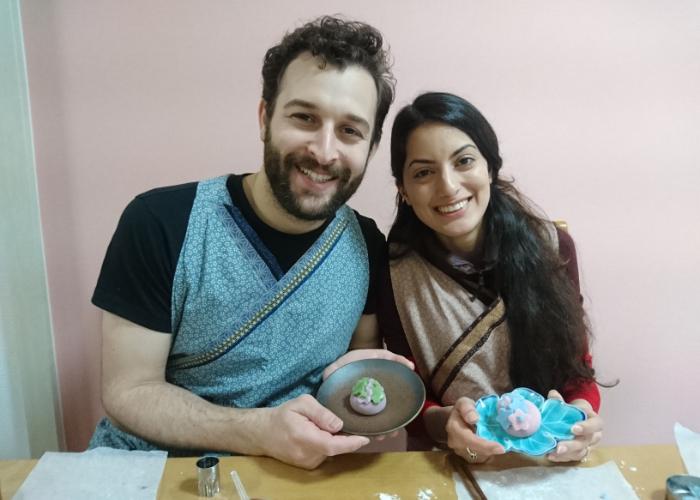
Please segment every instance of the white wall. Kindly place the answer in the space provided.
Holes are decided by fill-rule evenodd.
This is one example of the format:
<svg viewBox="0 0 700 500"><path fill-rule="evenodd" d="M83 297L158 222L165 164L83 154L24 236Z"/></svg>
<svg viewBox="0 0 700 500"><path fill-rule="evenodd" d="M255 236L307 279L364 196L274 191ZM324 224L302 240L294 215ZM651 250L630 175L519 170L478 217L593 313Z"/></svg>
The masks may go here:
<svg viewBox="0 0 700 500"><path fill-rule="evenodd" d="M58 449L58 431L57 422L59 411L46 279L39 214L38 198L31 132L27 82L18 1L0 1L0 367L0 459L37 457L47 449Z"/></svg>
<svg viewBox="0 0 700 500"><path fill-rule="evenodd" d="M598 0L386 1L364 0L230 1L150 0L135 2L80 0L24 0L23 7L42 214L60 381L68 444L73 450L84 446L101 411L98 396L99 313L89 303L101 260L122 208L133 195L148 188L216 175L257 169L261 158L255 115L260 88L260 64L265 51L286 30L318 14L340 12L370 22L383 31L393 50L399 92L384 132L387 136L395 111L422 90L451 89L473 101L491 121L501 139L506 172L515 176L521 188L554 218L568 219L578 246L585 295L597 337L594 347L595 363L603 380L622 379L619 386L602 394L607 443L671 442L674 419L691 426L700 422L700 402L695 397L700 336L693 313L700 298L700 232L694 218L700 210L700 140L700 3L695 0ZM388 140L384 141L353 204L387 228L392 218L393 188L388 165Z"/></svg>

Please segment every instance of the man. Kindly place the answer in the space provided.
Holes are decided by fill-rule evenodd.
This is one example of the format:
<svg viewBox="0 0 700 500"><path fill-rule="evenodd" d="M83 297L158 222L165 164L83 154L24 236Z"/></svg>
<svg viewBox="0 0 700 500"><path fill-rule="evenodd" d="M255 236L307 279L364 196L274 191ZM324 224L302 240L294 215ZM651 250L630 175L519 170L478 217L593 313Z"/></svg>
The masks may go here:
<svg viewBox="0 0 700 500"><path fill-rule="evenodd" d="M103 309L103 403L108 416L99 423L90 445L135 449L167 449L176 454L192 454L200 450L266 455L303 467L314 468L328 456L354 451L368 443L366 437L334 435L343 427L340 419L312 398L323 376L352 360L376 356L411 364L404 358L380 349L374 311L380 271L385 259L384 239L372 220L360 216L344 204L358 186L380 139L383 122L393 97L393 82L380 34L368 25L324 17L295 30L267 52L263 68L263 94L259 109L260 136L264 143L264 168L249 176L234 175L150 191L135 198L124 211L106 255L92 302Z"/></svg>

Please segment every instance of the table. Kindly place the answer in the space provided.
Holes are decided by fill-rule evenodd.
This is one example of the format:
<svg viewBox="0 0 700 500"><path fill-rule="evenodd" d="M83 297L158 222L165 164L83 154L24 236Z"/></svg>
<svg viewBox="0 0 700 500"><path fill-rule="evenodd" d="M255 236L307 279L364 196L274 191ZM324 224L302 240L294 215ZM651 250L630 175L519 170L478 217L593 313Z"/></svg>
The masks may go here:
<svg viewBox="0 0 700 500"><path fill-rule="evenodd" d="M230 475L231 470L237 471L251 498L278 499L382 499L381 493L405 499L426 498L443 500L455 498L449 454L442 451L426 452L358 453L331 458L315 471L302 470L265 457L224 457L220 461L221 492L218 498L238 499ZM669 475L686 473L676 445L647 445L642 446L603 447L592 450L589 458L582 466L596 466L611 460L616 463L625 477L642 499L664 499L665 481ZM173 458L167 460L159 489L159 499L198 499L195 458ZM9 500L35 464L36 460L0 461L0 490L2 500ZM474 466L474 470L496 470L540 464L541 460L514 454L498 457L489 464ZM572 465L552 465L558 467L567 467Z"/></svg>

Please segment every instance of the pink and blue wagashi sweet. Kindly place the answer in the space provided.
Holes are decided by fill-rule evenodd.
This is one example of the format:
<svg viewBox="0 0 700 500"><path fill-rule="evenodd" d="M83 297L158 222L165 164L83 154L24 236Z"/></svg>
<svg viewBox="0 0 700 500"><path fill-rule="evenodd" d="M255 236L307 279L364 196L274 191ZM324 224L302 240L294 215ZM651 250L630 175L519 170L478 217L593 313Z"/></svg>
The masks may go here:
<svg viewBox="0 0 700 500"><path fill-rule="evenodd" d="M477 435L485 439L497 442L503 446L505 450L536 456L547 454L556 448L558 442L562 440L570 440L574 438L571 429L573 425L586 419L585 413L580 409L556 399L546 399L538 393L527 388L517 388L500 396L491 395L480 398L476 403L476 409L480 417L477 426Z"/></svg>

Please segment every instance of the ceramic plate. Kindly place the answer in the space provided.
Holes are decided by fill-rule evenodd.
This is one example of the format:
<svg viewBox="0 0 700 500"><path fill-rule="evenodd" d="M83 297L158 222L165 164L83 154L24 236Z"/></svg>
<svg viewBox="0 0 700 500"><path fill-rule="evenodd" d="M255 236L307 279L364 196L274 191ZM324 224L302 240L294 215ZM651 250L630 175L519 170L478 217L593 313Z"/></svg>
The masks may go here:
<svg viewBox="0 0 700 500"><path fill-rule="evenodd" d="M558 400L545 398L536 392L526 388L518 388L511 391L519 394L534 404L541 412L541 425L537 432L527 437L515 437L508 434L496 420L498 396L491 395L480 398L476 403L476 409L480 417L477 426L477 435L485 439L497 442L503 446L506 451L513 451L529 455L537 456L546 454L555 449L559 440L570 440L574 438L570 428L576 423L586 419L586 415L581 409Z"/></svg>
<svg viewBox="0 0 700 500"><path fill-rule="evenodd" d="M350 363L333 372L321 385L316 396L319 402L332 411L344 421L343 433L372 436L390 433L403 427L413 420L419 413L425 400L425 388L419 376L406 366L397 362L381 359L367 359ZM372 416L359 415L350 407L349 398L354 383L362 377L370 377L375 379L384 387L387 400L386 408L380 413Z"/></svg>

